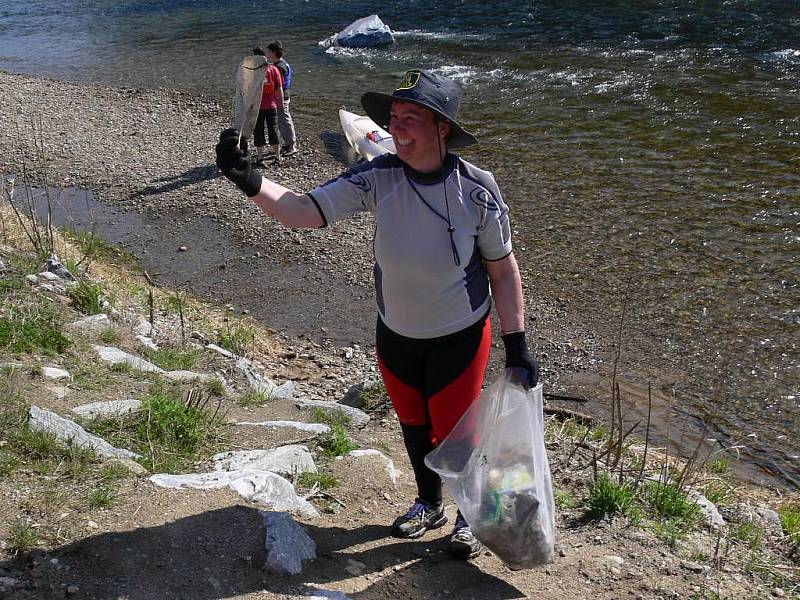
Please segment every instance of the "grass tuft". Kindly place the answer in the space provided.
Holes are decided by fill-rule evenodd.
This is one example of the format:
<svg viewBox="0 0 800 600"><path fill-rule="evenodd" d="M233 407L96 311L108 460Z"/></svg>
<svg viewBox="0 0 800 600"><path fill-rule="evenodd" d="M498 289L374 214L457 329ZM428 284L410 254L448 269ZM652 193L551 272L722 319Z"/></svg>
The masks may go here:
<svg viewBox="0 0 800 600"><path fill-rule="evenodd" d="M333 411L329 412L318 408L313 410L312 415L313 422L329 424L330 432L321 435L318 439L318 445L323 456L332 457L341 456L345 455L352 450L358 449L360 446L349 437L346 430L346 426L350 423L350 419L344 414L338 411Z"/></svg>
<svg viewBox="0 0 800 600"><path fill-rule="evenodd" d="M146 358L158 366L165 370L191 370L200 354L200 349L191 349L185 350L166 346L157 350L147 349L144 353Z"/></svg>
<svg viewBox="0 0 800 600"><path fill-rule="evenodd" d="M11 528L10 535L7 547L11 554L16 555L24 554L31 551L39 545L40 541L38 534L31 524L21 521L17 521Z"/></svg>
<svg viewBox="0 0 800 600"><path fill-rule="evenodd" d="M142 407L139 413L118 419L95 420L87 426L92 432L103 437L118 446L126 447L143 455L142 463L151 471L163 470L174 474L191 468L199 461L204 450L219 439L222 420L218 415L202 408L186 404L178 398L174 391L155 391L155 387L142 401Z"/></svg>
<svg viewBox="0 0 800 600"><path fill-rule="evenodd" d="M731 538L746 545L752 550L759 550L761 547L761 533L757 526L750 520L746 520L736 525L731 532Z"/></svg>
<svg viewBox="0 0 800 600"><path fill-rule="evenodd" d="M208 392L216 396L221 397L225 396L225 387L223 381L218 377L214 377L207 382L207 388Z"/></svg>
<svg viewBox="0 0 800 600"><path fill-rule="evenodd" d="M647 502L653 509L657 515L665 519L675 519L691 527L698 519L700 510L697 504L688 499L685 491L675 484L650 481L643 486L643 494Z"/></svg>
<svg viewBox="0 0 800 600"><path fill-rule="evenodd" d="M218 345L232 352L238 356L245 356L248 350L253 348L255 343L255 328L239 322L232 328L227 323L225 330L219 332L217 338Z"/></svg>
<svg viewBox="0 0 800 600"><path fill-rule="evenodd" d="M589 485L588 516L594 519L599 519L609 515L618 514L626 514L632 507L635 497L633 487L626 482L621 483L615 482L607 472L601 472L596 480Z"/></svg>
<svg viewBox="0 0 800 600"><path fill-rule="evenodd" d="M790 505L784 505L778 510L783 530L793 543L800 546L800 506Z"/></svg>
<svg viewBox="0 0 800 600"><path fill-rule="evenodd" d="M329 473L324 473L320 472L316 473L308 472L302 472L298 478L298 483L307 488L312 488L315 484L319 484L320 489L325 490L334 488L338 486L340 482L335 476Z"/></svg>
<svg viewBox="0 0 800 600"><path fill-rule="evenodd" d="M72 301L75 309L85 314L92 315L106 312L104 293L102 287L98 284L84 279L76 285L69 289L68 294Z"/></svg>
<svg viewBox="0 0 800 600"><path fill-rule="evenodd" d="M270 396L265 392L258 391L253 389L250 389L241 396L237 401L238 404L245 407L258 407L262 406L268 402Z"/></svg>
<svg viewBox="0 0 800 600"><path fill-rule="evenodd" d="M91 508L105 508L113 504L113 503L116 498L116 492L112 487L106 484L102 484L95 490L89 493L88 499L88 503Z"/></svg>
<svg viewBox="0 0 800 600"><path fill-rule="evenodd" d="M100 333L99 338L103 343L111 345L116 344L120 341L120 336L116 329L112 327L108 327Z"/></svg>
<svg viewBox="0 0 800 600"><path fill-rule="evenodd" d="M554 500L556 507L563 509L573 508L576 504L576 500L574 496L571 492L564 490L554 488L553 491L554 496Z"/></svg>
<svg viewBox="0 0 800 600"><path fill-rule="evenodd" d="M70 344L70 340L63 335L59 318L51 308L38 304L32 306L12 308L8 315L0 316L0 348L4 348L14 353L31 353L39 351L49 354L63 353Z"/></svg>
<svg viewBox="0 0 800 600"><path fill-rule="evenodd" d="M380 381L372 382L364 387L361 398L363 409L368 410L373 410L384 404L388 401L388 394L384 384L381 380Z"/></svg>

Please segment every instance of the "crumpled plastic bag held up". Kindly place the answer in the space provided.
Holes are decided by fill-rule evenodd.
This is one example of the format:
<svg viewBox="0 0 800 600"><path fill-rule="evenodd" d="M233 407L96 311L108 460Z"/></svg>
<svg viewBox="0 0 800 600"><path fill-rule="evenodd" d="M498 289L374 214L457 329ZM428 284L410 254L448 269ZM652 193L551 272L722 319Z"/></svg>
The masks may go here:
<svg viewBox="0 0 800 600"><path fill-rule="evenodd" d="M500 378L486 389L462 417L447 437L425 459L426 464L440 475L476 537L512 569L525 569L553 561L555 533L553 492L544 442L542 384L528 391L513 381L511 369L506 369Z"/></svg>

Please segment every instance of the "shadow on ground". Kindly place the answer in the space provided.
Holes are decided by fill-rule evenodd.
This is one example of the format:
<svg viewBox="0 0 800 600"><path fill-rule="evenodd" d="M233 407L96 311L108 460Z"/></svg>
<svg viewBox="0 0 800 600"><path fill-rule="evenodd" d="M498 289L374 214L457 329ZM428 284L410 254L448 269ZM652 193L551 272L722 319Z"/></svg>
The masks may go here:
<svg viewBox="0 0 800 600"><path fill-rule="evenodd" d="M58 548L38 559L39 573L30 575L38 584L29 596L22 592L20 598L62 599L68 585L77 585L81 598L101 600L162 600L166 598L190 598L200 600L236 597L258 592L303 597L314 589L335 589L339 581L354 577L345 570L350 558L366 565L362 574L377 576L359 580L354 587L361 590L347 593L352 600L368 600L391 597L434 598L446 590L449 598L518 598L523 595L515 588L469 563L446 559L444 539L410 542L386 538L387 527L370 525L350 529L307 526L307 530L317 544L317 559L304 563L303 572L296 576L277 575L265 570L265 534L260 511L246 506L234 506L202 513L157 526L97 535ZM21 567L17 561L0 563L0 572L19 572ZM362 544L369 546L365 551L357 549ZM385 538L384 543L372 543Z"/></svg>
<svg viewBox="0 0 800 600"><path fill-rule="evenodd" d="M153 184L147 186L141 190L134 193L131 197L132 198L154 195L165 193L202 182L212 180L222 176L222 174L219 169L215 164L211 164L192 168L180 174L164 177L154 180Z"/></svg>
<svg viewBox="0 0 800 600"><path fill-rule="evenodd" d="M320 138L324 145L326 150L330 156L341 163L345 167L351 167L359 163L359 158L350 145L346 138L342 133L338 133L331 131L325 131L320 134Z"/></svg>

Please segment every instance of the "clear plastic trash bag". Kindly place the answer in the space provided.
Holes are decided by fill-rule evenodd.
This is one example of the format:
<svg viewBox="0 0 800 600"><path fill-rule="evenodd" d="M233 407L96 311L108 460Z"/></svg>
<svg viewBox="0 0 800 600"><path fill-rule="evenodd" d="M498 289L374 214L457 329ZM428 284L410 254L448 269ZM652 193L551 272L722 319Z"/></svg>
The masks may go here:
<svg viewBox="0 0 800 600"><path fill-rule="evenodd" d="M542 386L527 390L514 381L512 369L506 369L500 378L485 390L462 417L450 433L425 459L426 464L439 474L477 538L512 569L523 569L553 562L555 531L553 492L544 442Z"/></svg>

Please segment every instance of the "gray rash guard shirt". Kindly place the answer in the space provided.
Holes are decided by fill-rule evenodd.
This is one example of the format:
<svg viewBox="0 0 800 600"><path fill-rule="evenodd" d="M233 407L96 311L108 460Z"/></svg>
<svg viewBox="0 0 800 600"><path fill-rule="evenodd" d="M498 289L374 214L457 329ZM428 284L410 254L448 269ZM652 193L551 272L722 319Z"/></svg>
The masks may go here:
<svg viewBox="0 0 800 600"><path fill-rule="evenodd" d="M374 278L378 310L383 321L392 331L407 337L426 339L451 334L472 325L485 315L490 306L489 280L483 262L499 260L509 255L512 249L508 209L491 174L452 154L447 155L442 169L431 177L416 172L391 153L378 157L346 172L309 193L327 224L367 210L375 214L376 224L373 246L375 258Z"/></svg>

